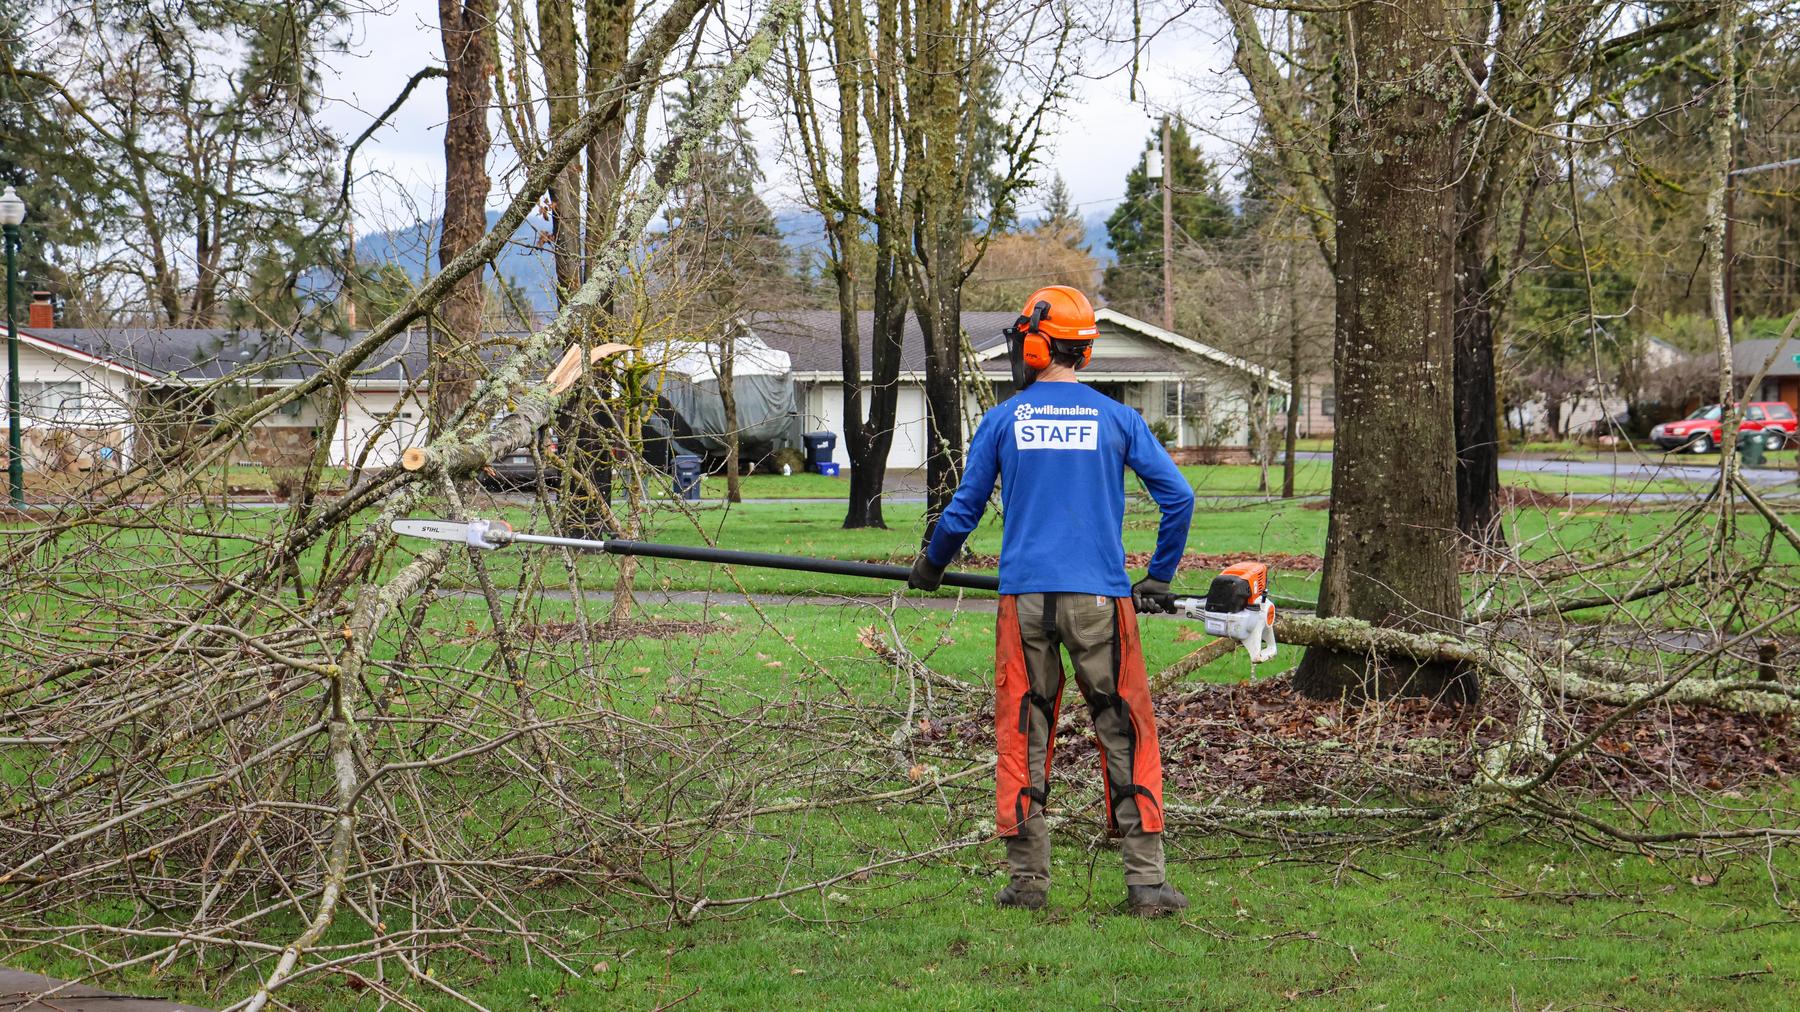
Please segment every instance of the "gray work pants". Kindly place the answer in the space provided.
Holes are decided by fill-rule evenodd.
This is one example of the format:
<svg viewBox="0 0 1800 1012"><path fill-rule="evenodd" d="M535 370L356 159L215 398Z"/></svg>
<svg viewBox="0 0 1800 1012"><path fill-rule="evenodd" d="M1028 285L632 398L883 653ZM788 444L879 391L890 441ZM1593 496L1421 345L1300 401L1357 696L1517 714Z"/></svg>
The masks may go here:
<svg viewBox="0 0 1800 1012"><path fill-rule="evenodd" d="M1155 885L1166 879L1161 833L1144 831L1137 796L1122 796L1121 785L1133 785L1133 746L1157 749L1154 733L1134 735L1128 710L1117 704L1122 690L1117 681L1122 667L1128 678L1143 679L1141 657L1121 662L1119 603L1114 598L1072 593L1016 595L1015 599L1019 641L1031 692L1039 699L1013 708L1002 691L997 720L1028 722L1026 766L1037 798L1047 798L1046 761L1052 731L1050 711L1061 697L1065 678L1061 652L1067 651L1081 695L1088 703L1099 743L1106 757L1106 774L1113 799L1112 821L1120 841L1127 885ZM1049 835L1039 805L1027 807L1028 815L1006 839L1008 860L1013 881L1049 883ZM1135 697L1147 705L1147 691L1140 686ZM1008 621L1008 609L1001 608L1001 622ZM1125 615L1135 624L1135 616L1126 608ZM1160 797L1160 769L1155 788Z"/></svg>

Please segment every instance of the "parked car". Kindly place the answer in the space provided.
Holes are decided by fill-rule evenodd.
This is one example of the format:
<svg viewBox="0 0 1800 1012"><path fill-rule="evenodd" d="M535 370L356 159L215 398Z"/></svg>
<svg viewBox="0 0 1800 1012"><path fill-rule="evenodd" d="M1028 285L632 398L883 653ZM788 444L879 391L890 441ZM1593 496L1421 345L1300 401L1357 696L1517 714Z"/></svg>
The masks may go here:
<svg viewBox="0 0 1800 1012"><path fill-rule="evenodd" d="M535 486L538 466L532 455L532 448L526 445L497 460L481 471L480 478L483 484L491 488L508 489ZM545 465L544 476L546 484L553 488L560 483L560 474L554 466ZM558 437L554 431L544 433L548 451L555 451L558 446Z"/></svg>
<svg viewBox="0 0 1800 1012"><path fill-rule="evenodd" d="M1714 404L1701 407L1684 419L1660 424L1651 429L1650 439L1666 450L1688 449L1696 453L1708 453L1720 446L1723 410L1721 405ZM1779 449L1796 438L1797 419L1793 410L1783 402L1750 402L1744 406L1739 432L1761 432L1766 450Z"/></svg>

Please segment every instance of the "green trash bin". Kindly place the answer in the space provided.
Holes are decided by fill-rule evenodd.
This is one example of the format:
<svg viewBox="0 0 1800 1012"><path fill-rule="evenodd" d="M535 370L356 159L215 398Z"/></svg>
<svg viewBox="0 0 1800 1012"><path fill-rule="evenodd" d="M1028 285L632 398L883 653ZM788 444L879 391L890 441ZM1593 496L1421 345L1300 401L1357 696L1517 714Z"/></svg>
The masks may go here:
<svg viewBox="0 0 1800 1012"><path fill-rule="evenodd" d="M1759 431L1740 430L1738 434L1737 450L1743 466L1760 467L1765 464L1765 438L1763 433Z"/></svg>

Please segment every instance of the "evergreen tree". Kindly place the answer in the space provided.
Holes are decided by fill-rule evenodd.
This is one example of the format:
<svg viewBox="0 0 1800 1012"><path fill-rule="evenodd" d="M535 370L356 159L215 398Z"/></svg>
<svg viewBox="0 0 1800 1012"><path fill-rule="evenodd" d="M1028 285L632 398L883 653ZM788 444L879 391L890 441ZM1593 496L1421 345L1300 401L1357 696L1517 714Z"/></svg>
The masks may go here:
<svg viewBox="0 0 1800 1012"><path fill-rule="evenodd" d="M1108 302L1128 312L1144 313L1159 305L1162 292L1162 254L1163 232L1161 181L1148 178L1141 158L1127 174L1125 196L1105 222L1116 263L1105 271L1102 293ZM1217 170L1178 119L1171 127L1171 164L1164 170L1171 173L1174 240L1176 247L1228 235L1234 230L1234 217L1220 190ZM1152 134L1152 145L1160 144L1160 128Z"/></svg>
<svg viewBox="0 0 1800 1012"><path fill-rule="evenodd" d="M665 237L674 245L672 251L701 313L723 317L740 311L748 299L762 305L788 297L796 282L791 260L771 210L756 188L764 180L746 120L735 115L695 153L689 179L672 194L666 216L671 226Z"/></svg>
<svg viewBox="0 0 1800 1012"><path fill-rule="evenodd" d="M329 210L339 171L334 138L317 123L324 58L343 47L347 10L340 0L235 0L229 3L193 3L170 0L125 3L106 1L63 9L58 32L83 41L79 46L38 45L25 75L6 74L5 89L24 89L22 103L0 102L17 171L40 190L28 196L35 220L52 243L83 245L99 261L93 274L119 287L109 295L155 325L202 326L287 319L317 306L298 287L313 267L334 267L341 224ZM31 42L5 46L9 64ZM41 7L27 5L24 17L44 17ZM62 82L63 88L33 86L47 78Z"/></svg>
<svg viewBox="0 0 1800 1012"><path fill-rule="evenodd" d="M1053 179L1046 202L1044 214L1039 220L1037 229L1040 233L1059 236L1072 248L1086 253L1085 226L1078 213L1064 178L1058 173Z"/></svg>
<svg viewBox="0 0 1800 1012"><path fill-rule="evenodd" d="M20 32L24 8L0 8L0 187L13 186L27 207L18 256L21 307L31 289L48 289L60 301L83 284L74 252L95 243L99 235L94 223L116 210L116 200L99 182L101 175L89 155L80 149L67 119L53 110L53 86L29 74L44 70L33 56L32 42Z"/></svg>
<svg viewBox="0 0 1800 1012"><path fill-rule="evenodd" d="M725 472L729 501L741 502L737 407L733 382L737 332L732 319L751 307L767 307L797 297L799 285L773 215L755 187L763 179L746 121L735 114L694 155L689 179L673 193L667 211L671 260L676 266L676 310L701 338L717 373L724 418Z"/></svg>

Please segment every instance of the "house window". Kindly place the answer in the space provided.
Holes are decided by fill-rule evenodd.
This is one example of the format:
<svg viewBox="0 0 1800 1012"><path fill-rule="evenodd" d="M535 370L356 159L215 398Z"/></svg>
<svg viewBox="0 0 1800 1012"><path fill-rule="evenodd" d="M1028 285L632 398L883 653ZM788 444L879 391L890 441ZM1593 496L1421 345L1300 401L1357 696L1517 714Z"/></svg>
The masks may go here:
<svg viewBox="0 0 1800 1012"><path fill-rule="evenodd" d="M1163 386L1164 395L1163 416L1169 419L1191 420L1204 417L1206 413L1206 388L1199 383L1189 386L1183 381L1164 381Z"/></svg>
<svg viewBox="0 0 1800 1012"><path fill-rule="evenodd" d="M49 421L57 420L65 413L80 411L83 406L82 387L80 381L20 381L21 414L30 418Z"/></svg>
<svg viewBox="0 0 1800 1012"><path fill-rule="evenodd" d="M1327 385L1322 388L1321 395L1321 414L1326 417L1334 417L1336 408L1335 389L1333 385Z"/></svg>

